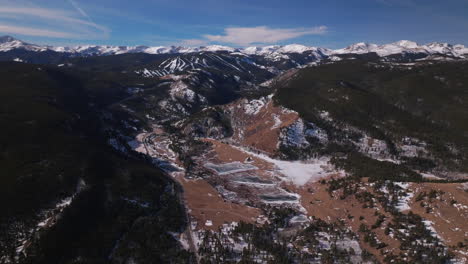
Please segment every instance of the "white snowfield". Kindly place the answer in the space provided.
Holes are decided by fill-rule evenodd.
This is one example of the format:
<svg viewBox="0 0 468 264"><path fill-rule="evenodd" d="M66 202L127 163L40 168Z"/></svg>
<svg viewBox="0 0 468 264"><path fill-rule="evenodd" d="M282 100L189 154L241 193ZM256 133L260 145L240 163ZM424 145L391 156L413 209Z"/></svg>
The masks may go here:
<svg viewBox="0 0 468 264"><path fill-rule="evenodd" d="M289 161L273 159L263 154L259 154L252 152L240 147L234 147L250 155L257 157L275 165L280 173L284 175L288 179L292 182L297 185L303 185L310 181L315 181L321 179L329 174L330 169L329 159L327 158L316 159L305 162L299 161Z"/></svg>
<svg viewBox="0 0 468 264"><path fill-rule="evenodd" d="M162 54L179 54L203 52L226 52L238 55L255 55L266 56L272 59L287 58L286 54L298 54L309 53L319 58L336 54L343 54L347 53L360 54L375 52L380 56L386 56L405 52L410 53L443 54L458 57L466 57L463 55L468 55L468 48L460 44L454 45L447 43L439 43L437 42L421 45L415 42L407 40L403 40L388 44L380 45L362 42L351 45L345 48L334 50L322 47L306 46L298 44L263 46L257 46L241 48L236 48L218 45L214 45L195 47L169 46L119 46L97 45L86 45L70 47L53 46L39 45L27 43L8 36L0 37L0 52L5 52L16 49L22 49L30 51L39 52L50 51L71 53L84 56L101 55L109 55L131 53Z"/></svg>

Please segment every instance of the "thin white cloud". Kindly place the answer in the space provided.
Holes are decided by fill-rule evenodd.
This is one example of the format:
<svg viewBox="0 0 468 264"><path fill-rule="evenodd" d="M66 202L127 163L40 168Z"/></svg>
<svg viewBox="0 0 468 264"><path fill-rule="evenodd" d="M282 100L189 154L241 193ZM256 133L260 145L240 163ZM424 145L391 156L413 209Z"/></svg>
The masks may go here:
<svg viewBox="0 0 468 264"><path fill-rule="evenodd" d="M74 0L68 0L68 1L82 16L86 18L91 22L93 22L91 18Z"/></svg>
<svg viewBox="0 0 468 264"><path fill-rule="evenodd" d="M207 40L214 42L230 43L244 46L259 43L267 44L276 43L280 41L291 39L307 35L313 35L324 34L328 31L326 26L321 26L309 28L299 28L279 29L271 28L264 26L260 26L256 27L231 27L224 30L224 35L204 35L203 37Z"/></svg>
<svg viewBox="0 0 468 264"><path fill-rule="evenodd" d="M73 17L71 12L64 10L30 7L6 6L0 7L0 32L6 33L57 38L72 38L76 39L91 38L107 38L111 30L103 26L94 23L91 19L85 20Z"/></svg>
<svg viewBox="0 0 468 264"><path fill-rule="evenodd" d="M40 8L34 8L12 7L0 7L0 14L7 14L26 15L33 16L45 19L55 20L58 22L76 23L77 24L95 27L96 29L105 30L106 28L91 22L76 18L73 18L69 12L63 10L59 10Z"/></svg>
<svg viewBox="0 0 468 264"><path fill-rule="evenodd" d="M44 36L56 38L74 38L74 35L66 32L56 31L55 31L44 29L29 27L24 27L9 25L0 25L0 32L2 32L10 34L15 34L33 36L39 36L43 37Z"/></svg>

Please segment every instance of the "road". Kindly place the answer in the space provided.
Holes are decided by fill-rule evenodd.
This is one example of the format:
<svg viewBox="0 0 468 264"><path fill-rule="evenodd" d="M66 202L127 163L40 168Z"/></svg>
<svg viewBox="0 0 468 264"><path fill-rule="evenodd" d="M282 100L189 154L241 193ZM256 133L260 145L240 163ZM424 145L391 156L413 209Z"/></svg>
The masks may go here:
<svg viewBox="0 0 468 264"><path fill-rule="evenodd" d="M184 232L187 238L189 246L190 251L193 252L196 258L197 264L201 263L200 262L200 257L198 253L198 248L193 238L193 234L191 229L191 225L190 216L188 212L188 207L185 200L183 196L184 191L182 185L178 181L177 177L183 177L185 176L183 171L173 172L171 173L161 169L166 172L171 179L175 179L173 183L180 187L178 189L182 191L177 193L178 200L183 208L184 208L186 220L186 228ZM152 144L152 139L158 136L155 132L151 132L144 135L143 134L142 141L147 155L151 156L151 152L148 150L153 149L148 145ZM167 162L172 162L168 160Z"/></svg>

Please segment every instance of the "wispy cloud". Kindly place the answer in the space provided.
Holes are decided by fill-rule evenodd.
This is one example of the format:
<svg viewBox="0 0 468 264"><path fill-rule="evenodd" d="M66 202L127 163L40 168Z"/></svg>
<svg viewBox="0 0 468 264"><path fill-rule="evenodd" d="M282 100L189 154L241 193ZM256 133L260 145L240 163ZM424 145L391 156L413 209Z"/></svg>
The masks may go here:
<svg viewBox="0 0 468 264"><path fill-rule="evenodd" d="M56 38L71 38L75 39L96 38L107 38L110 32L109 28L94 23L88 15L81 9L74 7L79 13L87 18L86 20L75 17L71 11L54 9L34 7L10 6L2 6L0 9L0 32L11 34L18 34L30 36L36 36Z"/></svg>
<svg viewBox="0 0 468 264"><path fill-rule="evenodd" d="M76 10L84 17L86 18L91 22L93 22L91 18L74 0L68 0L68 1L75 9Z"/></svg>
<svg viewBox="0 0 468 264"><path fill-rule="evenodd" d="M229 27L224 30L224 35L204 35L204 40L215 42L227 43L245 46L245 45L258 44L270 44L307 35L315 35L324 34L328 31L326 26L321 26L309 28L291 28L287 29L271 28L264 26L258 26L256 27Z"/></svg>
<svg viewBox="0 0 468 264"><path fill-rule="evenodd" d="M74 35L66 32L56 31L44 29L29 27L23 27L11 25L0 25L0 32L4 32L10 34L15 34L33 36L38 36L42 37L44 36L56 38L72 38L75 36Z"/></svg>

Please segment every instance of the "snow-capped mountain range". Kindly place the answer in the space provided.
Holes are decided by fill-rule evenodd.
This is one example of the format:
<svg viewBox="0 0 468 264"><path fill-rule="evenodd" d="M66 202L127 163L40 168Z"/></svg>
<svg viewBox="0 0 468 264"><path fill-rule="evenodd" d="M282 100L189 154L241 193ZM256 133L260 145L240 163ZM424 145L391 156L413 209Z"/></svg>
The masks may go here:
<svg viewBox="0 0 468 264"><path fill-rule="evenodd" d="M265 56L274 58L283 54L295 54L310 53L320 57L338 54L362 54L374 52L381 56L404 53L422 53L430 55L435 54L440 54L455 57L465 58L468 53L468 48L463 45L454 45L446 43L430 43L422 45L412 41L404 40L388 44L380 45L360 42L341 49L334 50L325 48L306 46L297 44L239 48L217 45L194 47L170 46L119 46L97 45L86 45L70 47L39 45L27 43L9 36L4 36L0 38L0 52L6 52L19 49L36 52L52 51L56 52L73 54L77 56L88 56L115 55L129 53L164 54L180 54L200 52L218 52L222 51L230 53Z"/></svg>
<svg viewBox="0 0 468 264"><path fill-rule="evenodd" d="M380 56L386 56L394 54L405 53L416 53L437 54L441 54L448 55L456 57L460 57L468 53L468 49L463 45L453 45L446 43L436 43L436 42L423 45L419 45L418 43L406 40L402 40L397 42L388 44L380 45L373 44L367 43L357 43L342 49L334 50L333 53L336 54L346 54L348 53L361 54L373 52L377 53Z"/></svg>

